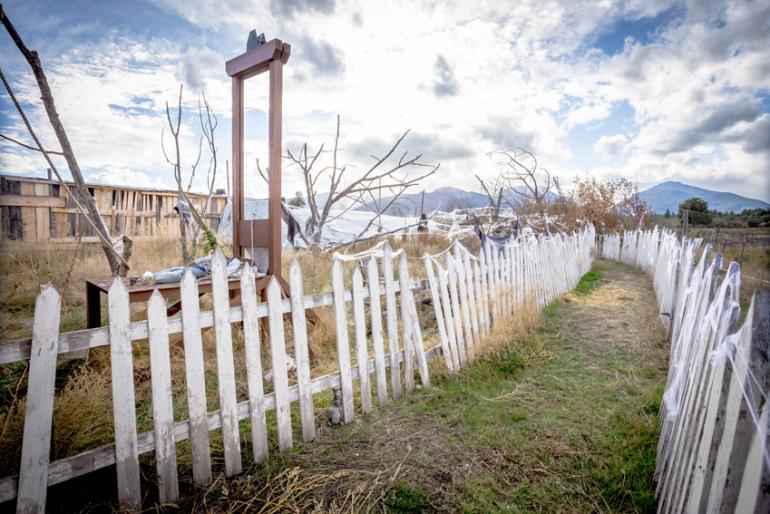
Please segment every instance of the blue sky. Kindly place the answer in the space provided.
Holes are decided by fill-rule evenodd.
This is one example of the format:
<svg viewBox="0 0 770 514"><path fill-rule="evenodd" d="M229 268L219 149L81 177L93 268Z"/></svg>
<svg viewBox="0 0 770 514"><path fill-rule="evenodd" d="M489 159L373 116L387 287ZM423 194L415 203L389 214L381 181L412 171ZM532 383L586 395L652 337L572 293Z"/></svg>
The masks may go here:
<svg viewBox="0 0 770 514"><path fill-rule="evenodd" d="M199 147L198 98L204 89L220 122L216 133L220 167L217 183L224 188L223 160L230 159L230 85L223 63L243 51L250 28L292 43L292 56L285 70L284 139L286 148L332 144L336 114L341 115L343 160L358 169L409 128L404 148L423 155L426 162L441 162L440 172L424 183L427 190L449 184L476 190L475 174L492 178L498 171L488 152L521 145L536 153L540 163L568 184L575 176L626 177L644 187L668 179L770 200L770 10L769 2L574 1L566 2L390 2L386 4L347 0L267 0L261 1L147 0L131 2L41 1L4 1L5 10L30 47L39 51L80 164L90 180L160 187L173 185L172 171L159 147L167 100L174 105L180 83L184 86L182 144L184 173L188 173ZM265 191L254 173L256 159L266 156L266 80L257 76L247 85L246 158L249 194L260 196ZM55 147L31 74L5 32L0 37L1 66L49 149ZM0 173L42 174L45 167L39 155L0 141ZM0 133L30 141L6 95L0 95ZM298 171L286 167L282 184L287 195L302 187ZM204 152L202 170L211 157ZM195 186L203 188L203 173Z"/></svg>

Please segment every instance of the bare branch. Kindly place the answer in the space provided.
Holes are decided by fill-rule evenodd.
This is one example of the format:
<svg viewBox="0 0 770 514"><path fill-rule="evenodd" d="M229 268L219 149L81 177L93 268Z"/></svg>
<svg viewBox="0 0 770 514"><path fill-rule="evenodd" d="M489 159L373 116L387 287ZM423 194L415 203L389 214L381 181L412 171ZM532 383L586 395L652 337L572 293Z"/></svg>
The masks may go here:
<svg viewBox="0 0 770 514"><path fill-rule="evenodd" d="M1 138L14 143L24 148L35 151L40 152L42 151L39 148L28 145L9 136L0 133L0 138ZM65 154L61 151L45 150L46 153L54 155L58 155L62 156Z"/></svg>

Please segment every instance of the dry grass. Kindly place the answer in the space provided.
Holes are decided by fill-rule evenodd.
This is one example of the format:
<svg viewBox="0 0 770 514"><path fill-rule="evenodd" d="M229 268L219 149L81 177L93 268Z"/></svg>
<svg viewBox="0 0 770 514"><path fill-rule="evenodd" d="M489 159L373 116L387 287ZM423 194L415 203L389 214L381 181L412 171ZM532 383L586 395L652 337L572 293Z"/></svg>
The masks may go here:
<svg viewBox="0 0 770 514"><path fill-rule="evenodd" d="M108 276L109 272L100 249L92 245L37 245L9 242L0 251L0 265L19 272L3 274L0 284L8 294L0 300L0 328L3 340L30 337L35 298L41 284L52 282L62 295L62 331L85 328L85 304L84 281L89 278ZM108 347L91 350L86 360L60 360L57 376L57 390L54 403L54 458L59 458L112 442L110 356ZM14 473L18 465L23 427L27 373L26 362L0 367L0 476ZM317 323L308 329L313 354L312 376L317 377L337 370L336 333L332 307L316 308ZM134 344L134 376L138 431L152 430L152 395L148 345L145 340ZM283 264L285 277L292 258L297 256L302 267L306 294L330 291L331 253L284 252ZM181 258L176 240L144 240L136 243L132 265L135 273L178 265ZM172 381L175 420L187 419L184 354L180 337L171 337ZM424 251L438 252L448 245L443 237L418 236L410 239L391 238L391 244L397 249L403 247L410 257L410 272L414 278L424 276L422 261L418 259ZM203 333L207 401L209 411L218 409L216 351L213 331ZM233 338L238 402L247 399L245 356L242 333L238 325L233 325ZM423 328L434 326L432 307L419 305ZM270 368L269 338L264 335L262 349L265 372ZM144 304L133 304L132 319L147 319ZM288 353L293 354L293 335L291 323L285 325ZM347 249L349 253L361 251L377 243L373 242ZM435 343L430 329L426 334L426 347ZM210 301L205 295L202 300L202 308L210 308ZM272 382L266 382L266 392L271 392Z"/></svg>

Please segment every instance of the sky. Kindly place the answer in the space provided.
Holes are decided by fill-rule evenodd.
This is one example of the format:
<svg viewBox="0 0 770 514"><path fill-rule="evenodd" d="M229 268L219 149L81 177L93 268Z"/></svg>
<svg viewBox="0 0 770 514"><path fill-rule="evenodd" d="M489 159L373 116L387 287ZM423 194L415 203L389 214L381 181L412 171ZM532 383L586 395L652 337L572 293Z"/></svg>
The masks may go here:
<svg viewBox="0 0 770 514"><path fill-rule="evenodd" d="M223 64L245 50L248 33L253 29L292 44L291 56L284 70L283 149L295 150L306 141L311 149L332 146L337 114L341 117L340 158L353 174L362 171L409 129L402 148L426 163L442 163L438 172L420 185L427 190L448 186L479 190L475 175L493 179L499 171L489 152L521 146L533 152L541 164L568 186L575 177L628 178L642 189L668 179L770 201L770 1L647 0L611 1L406 1L372 2L340 0L169 0L101 1L11 0L2 6L30 48L38 50L62 120L88 181L148 187L173 187L173 172L160 147L167 100L173 108L183 85L182 172L188 179L201 137L197 103L203 90L220 122L215 134L218 151L217 187L225 188L224 160L231 160L231 84ZM267 77L262 74L246 82L246 185L248 196L266 197L266 188L256 174L255 160L267 161ZM30 69L4 30L0 35L0 64L47 149L57 149ZM44 176L45 164L40 155L0 139L0 173ZM0 96L0 132L31 144L31 140L4 90ZM283 190L286 197L303 188L299 170L284 163ZM211 154L203 151L193 189L202 191ZM65 162L57 158L57 166L66 172Z"/></svg>

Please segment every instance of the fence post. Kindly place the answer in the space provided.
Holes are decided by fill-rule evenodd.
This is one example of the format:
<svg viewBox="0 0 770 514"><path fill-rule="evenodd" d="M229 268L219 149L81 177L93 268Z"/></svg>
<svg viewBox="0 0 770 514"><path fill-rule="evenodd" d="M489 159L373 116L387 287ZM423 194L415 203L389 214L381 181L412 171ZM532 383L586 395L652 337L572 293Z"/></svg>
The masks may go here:
<svg viewBox="0 0 770 514"><path fill-rule="evenodd" d="M60 296L49 283L37 297L35 304L31 353L29 368L28 386L20 467L17 504L17 513L40 513L45 512L48 478L48 471L52 426L54 396L60 313Z"/></svg>
<svg viewBox="0 0 770 514"><path fill-rule="evenodd" d="M368 261L367 266L367 275L369 290L372 342L374 356L378 403L381 407L386 404L388 400L387 395L387 378L384 357L385 357L382 327L382 316L380 298L380 289L378 269L375 256L371 256Z"/></svg>
<svg viewBox="0 0 770 514"><path fill-rule="evenodd" d="M439 334L439 338L446 366L448 371L453 372L454 368L452 361L452 357L449 348L449 344L443 311L439 295L435 274L433 268L433 264L429 255L425 252L423 259L428 278L432 301L436 320Z"/></svg>
<svg viewBox="0 0 770 514"><path fill-rule="evenodd" d="M359 378L359 386L362 412L366 414L370 413L372 409L372 399L370 377L368 369L368 350L366 333L367 327L365 316L363 278L359 266L356 266L352 279L352 290L353 314L355 333L357 363Z"/></svg>
<svg viewBox="0 0 770 514"><path fill-rule="evenodd" d="M393 257L392 251L386 240L383 250L383 271L385 288L386 304L387 328L390 359L391 383L392 398L395 400L401 397L400 359L399 354L399 340L397 326L397 306L395 292L395 286L392 261Z"/></svg>

